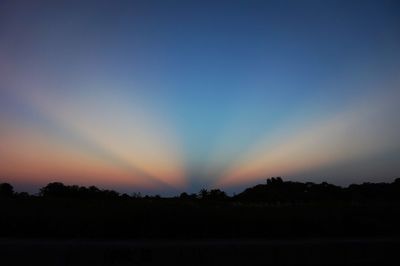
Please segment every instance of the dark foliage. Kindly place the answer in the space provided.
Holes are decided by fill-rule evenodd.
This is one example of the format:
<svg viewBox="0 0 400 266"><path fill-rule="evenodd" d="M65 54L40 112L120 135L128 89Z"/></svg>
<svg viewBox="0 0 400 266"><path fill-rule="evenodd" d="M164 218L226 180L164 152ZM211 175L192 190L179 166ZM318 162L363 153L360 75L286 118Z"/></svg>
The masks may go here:
<svg viewBox="0 0 400 266"><path fill-rule="evenodd" d="M219 201L223 201L228 199L228 198L227 194L219 189L215 189L209 190L209 191L205 189L201 189L198 195L198 198L204 200Z"/></svg>
<svg viewBox="0 0 400 266"><path fill-rule="evenodd" d="M14 195L14 191L13 186L8 183L4 183L0 184L0 197L12 197Z"/></svg>
<svg viewBox="0 0 400 266"><path fill-rule="evenodd" d="M253 187L249 188L238 194L230 197L223 191L219 189L201 189L198 194L189 194L184 192L175 198L185 201L192 201L196 200L226 202L246 202L276 204L295 204L345 201L350 202L381 201L400 201L400 178L395 179L393 183L374 183L352 184L345 188L323 182L319 184L308 182L304 183L300 182L284 181L279 177L273 177L266 180L266 184L260 184ZM53 182L40 189L38 197L49 198L93 199L163 199L160 195L151 196L147 195L143 197L141 193L121 194L112 190L103 190L93 186L88 187L73 185L65 185L60 182ZM0 197L18 197L27 198L32 197L27 192L15 193L12 185L3 182L0 186Z"/></svg>
<svg viewBox="0 0 400 266"><path fill-rule="evenodd" d="M309 182L305 183L289 181L285 182L279 177L275 178L267 179L266 184L261 184L247 189L234 197L235 200L249 202L265 202L273 204L289 203L290 204L297 204L317 202L340 201L358 202L373 201L400 201L400 178L396 179L393 183L364 183L360 185L351 185L345 188L326 183L317 184Z"/></svg>
<svg viewBox="0 0 400 266"><path fill-rule="evenodd" d="M266 183L249 188L236 196L230 197L223 191L216 189L209 190L203 189L197 194L182 193L178 198L163 198L159 196L143 196L139 193L121 195L114 191L99 189L95 187L68 186L61 183L51 183L41 189L38 196L32 196L25 193L15 193L10 184L0 184L2 198L0 202L1 215L0 224L0 237L66 237L103 238L239 238L334 237L400 236L400 179L396 179L393 183L365 183L344 188L326 183L316 184L284 181L280 178L270 178Z"/></svg>
<svg viewBox="0 0 400 266"><path fill-rule="evenodd" d="M82 198L91 199L101 199L99 198L107 199L111 199L120 197L120 194L117 192L110 190L101 190L94 186L87 187L74 185L72 186L67 186L62 183L58 182L50 183L41 189L39 194L43 197L56 198L69 198L84 199ZM130 198L125 194L121 196L121 198Z"/></svg>

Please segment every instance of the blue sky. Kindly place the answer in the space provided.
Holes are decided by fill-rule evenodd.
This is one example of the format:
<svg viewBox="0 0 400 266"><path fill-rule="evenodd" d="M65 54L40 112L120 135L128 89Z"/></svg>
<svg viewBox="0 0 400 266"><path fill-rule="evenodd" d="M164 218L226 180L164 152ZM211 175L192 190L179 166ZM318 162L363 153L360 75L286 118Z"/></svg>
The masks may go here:
<svg viewBox="0 0 400 266"><path fill-rule="evenodd" d="M56 1L3 1L0 6L0 126L3 133L0 137L0 178L18 184L42 184L55 178L67 183L91 183L123 190L143 189L151 191L196 190L202 187L220 186L228 190L254 183L276 174L292 180L323 181L344 184L351 182L390 180L399 175L400 144L396 137L400 130L398 115L400 40L400 5L394 1ZM299 157L311 160L297 163ZM349 152L350 143L357 143ZM372 170L365 165L374 165Z"/></svg>

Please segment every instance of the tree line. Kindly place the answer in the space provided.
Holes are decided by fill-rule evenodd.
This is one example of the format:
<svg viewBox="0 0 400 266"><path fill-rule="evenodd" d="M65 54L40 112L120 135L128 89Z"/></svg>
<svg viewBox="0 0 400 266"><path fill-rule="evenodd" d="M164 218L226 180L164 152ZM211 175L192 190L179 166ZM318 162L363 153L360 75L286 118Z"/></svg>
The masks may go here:
<svg viewBox="0 0 400 266"><path fill-rule="evenodd" d="M372 201L400 201L400 178L395 179L392 183L372 183L352 184L346 187L338 186L324 182L318 184L310 182L304 182L283 181L281 177L267 178L265 183L248 188L236 195L230 196L225 192L219 189L202 189L197 193L191 194L184 192L173 198L183 201L216 201L227 202L231 201L236 202L261 202L273 204L290 204L314 202L329 201L349 201L353 202ZM8 183L0 183L0 198L28 198L32 197L53 198L92 199L148 199L159 200L163 199L160 195L150 196L142 196L141 193L123 194L117 192L113 190L101 189L94 186L89 187L74 185L66 185L60 182L52 182L40 189L38 195L31 195L25 192L15 192L13 186Z"/></svg>

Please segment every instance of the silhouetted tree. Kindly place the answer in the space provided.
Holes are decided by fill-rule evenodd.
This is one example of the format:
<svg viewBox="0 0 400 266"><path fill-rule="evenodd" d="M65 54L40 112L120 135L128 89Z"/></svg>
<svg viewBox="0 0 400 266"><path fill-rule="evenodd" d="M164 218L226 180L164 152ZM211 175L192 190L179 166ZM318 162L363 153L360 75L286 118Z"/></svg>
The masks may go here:
<svg viewBox="0 0 400 266"><path fill-rule="evenodd" d="M204 188L197 194L189 194L185 192L181 193L178 198L182 200L196 200L223 201L229 199L241 202L247 201L274 204L295 204L332 201L362 202L371 201L400 201L400 178L395 179L392 183L372 183L352 184L345 188L337 186L324 182L318 184L310 182L305 183L288 181L283 181L281 177L273 177L266 180L266 183L254 186L246 189L242 192L230 198L225 192L219 189L214 189L208 190ZM39 196L46 197L57 197L79 199L133 199L142 197L140 193L134 193L130 196L126 194L121 195L117 192L112 190L102 190L94 186L89 187L74 185L69 186L59 182L53 182L40 189ZM0 186L0 197L13 197L24 198L35 197L25 193L15 193L11 184L3 182ZM145 199L155 200L162 199L158 194L154 196L145 196Z"/></svg>
<svg viewBox="0 0 400 266"><path fill-rule="evenodd" d="M64 197L68 196L68 188L63 183L59 182L53 182L46 185L46 186L40 189L40 193L39 194L44 197Z"/></svg>
<svg viewBox="0 0 400 266"><path fill-rule="evenodd" d="M121 195L122 200L123 199L126 200L130 199L130 196L128 194L124 193Z"/></svg>
<svg viewBox="0 0 400 266"><path fill-rule="evenodd" d="M83 198L87 199L91 198L92 199L106 198L111 199L116 199L121 195L117 192L112 190L99 190L96 186L92 186L88 188L83 186L71 185L73 186L67 186L62 183L58 182L53 182L40 189L39 195L45 197L55 197L83 199Z"/></svg>
<svg viewBox="0 0 400 266"><path fill-rule="evenodd" d="M133 193L132 194L132 198L138 199L142 198L142 196L140 192L135 192Z"/></svg>
<svg viewBox="0 0 400 266"><path fill-rule="evenodd" d="M272 177L266 180L267 185L279 185L283 184L283 181L281 177Z"/></svg>
<svg viewBox="0 0 400 266"><path fill-rule="evenodd" d="M197 195L195 194L189 194L185 192L184 192L180 194L179 199L186 200L195 200L197 199Z"/></svg>
<svg viewBox="0 0 400 266"><path fill-rule="evenodd" d="M200 199L209 200L224 200L228 198L228 197L225 192L220 190L221 189L213 189L209 191L205 189L201 189L199 193L199 197Z"/></svg>
<svg viewBox="0 0 400 266"><path fill-rule="evenodd" d="M191 197L187 194L189 193L184 192L180 194L179 198L185 200L189 199Z"/></svg>
<svg viewBox="0 0 400 266"><path fill-rule="evenodd" d="M0 197L12 197L14 194L14 190L12 185L8 183L4 183L0 184Z"/></svg>
<svg viewBox="0 0 400 266"><path fill-rule="evenodd" d="M102 194L105 198L117 198L119 197L119 193L115 191L111 190L104 190L103 189Z"/></svg>
<svg viewBox="0 0 400 266"><path fill-rule="evenodd" d="M211 190L210 190L208 194L207 199L214 200L226 200L228 197L225 192L219 189L213 189Z"/></svg>
<svg viewBox="0 0 400 266"><path fill-rule="evenodd" d="M208 197L209 193L210 192L206 189L204 188L200 190L199 194L199 198L202 199L206 199Z"/></svg>
<svg viewBox="0 0 400 266"><path fill-rule="evenodd" d="M30 195L26 192L21 192L19 193L15 193L15 194L18 198L22 198L26 199L30 197Z"/></svg>

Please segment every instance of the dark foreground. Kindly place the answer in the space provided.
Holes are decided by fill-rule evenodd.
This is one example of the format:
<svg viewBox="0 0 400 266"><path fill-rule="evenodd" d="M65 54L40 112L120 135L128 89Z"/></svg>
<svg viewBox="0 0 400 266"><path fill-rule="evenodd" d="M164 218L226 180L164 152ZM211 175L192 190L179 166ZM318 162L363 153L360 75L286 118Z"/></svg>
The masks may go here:
<svg viewBox="0 0 400 266"><path fill-rule="evenodd" d="M177 240L160 240L142 241L138 240L122 241L52 240L20 239L16 240L4 239L0 240L0 249L1 265L86 265L235 265L398 265L400 245L400 239L377 238L379 239L318 239L296 240L196 240L189 241Z"/></svg>
<svg viewBox="0 0 400 266"><path fill-rule="evenodd" d="M182 193L179 197L163 198L158 196L120 195L115 192L92 187L66 186L60 183L51 183L41 190L39 195L29 195L25 193L15 193L9 184L0 185L0 255L0 266L19 265L162 265L365 265L400 265L400 178L391 183L352 185L345 189L325 183L320 184L285 182L277 178L268 180L266 184L258 185L232 197L219 190L203 190L197 195Z"/></svg>

